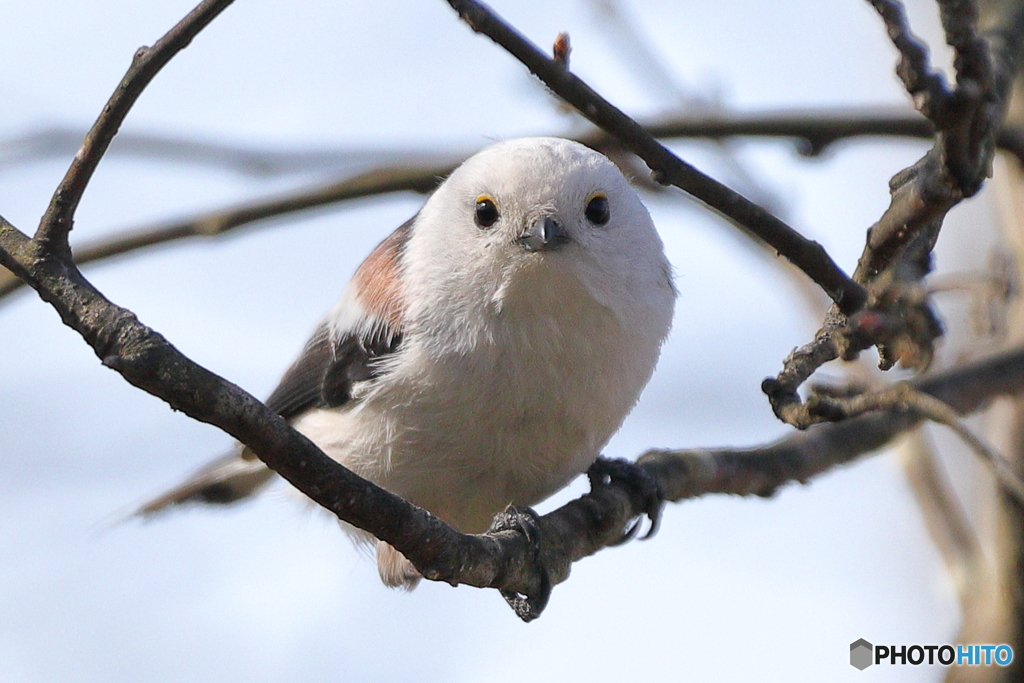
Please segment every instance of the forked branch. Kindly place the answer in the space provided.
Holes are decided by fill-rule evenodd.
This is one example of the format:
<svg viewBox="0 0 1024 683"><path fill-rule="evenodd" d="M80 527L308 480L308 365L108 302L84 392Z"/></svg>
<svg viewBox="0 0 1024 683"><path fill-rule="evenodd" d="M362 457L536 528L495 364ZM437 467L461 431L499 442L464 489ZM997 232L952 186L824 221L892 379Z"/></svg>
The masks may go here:
<svg viewBox="0 0 1024 683"><path fill-rule="evenodd" d="M1009 95L1010 83L1020 67L1019 52L1024 43L1024 5L1004 17L1005 23L984 37L977 32L977 9L973 0L942 1L938 2L946 38L955 51L956 82L952 87L929 66L926 47L910 32L901 4L893 0L869 0L882 18L900 58L896 71L919 111L931 121L937 131L934 147L919 161L890 180L891 204L879 220L868 232L866 244L852 277L869 291L868 307L851 317L833 307L813 341L794 351L784 362L781 374L762 383L776 416L799 429L824 420L843 419L843 414L821 410L821 404L802 402L797 390L821 365L837 358L851 359L867 348L878 347L882 369L889 369L899 362L910 369L925 370L933 357L935 340L943 333L921 282L931 269L931 253L948 212L963 199L974 195L991 171L991 163Z"/></svg>
<svg viewBox="0 0 1024 683"><path fill-rule="evenodd" d="M0 217L0 263L21 277L58 311L65 323L79 332L103 362L134 385L166 401L170 406L234 436L307 496L345 520L400 549L428 579L496 588L532 597L566 578L572 563L618 541L629 522L647 511L648 501L615 480L595 486L592 492L540 519L540 549L517 530L467 536L457 532L437 518L356 475L333 460L247 392L190 361L158 333L141 323L133 313L109 301L84 278L71 259L68 234L76 207L93 171L132 103L158 69L229 2L208 0L135 62L94 127L60 187L35 238L30 238ZM657 452L645 456L642 463L672 500L714 492L767 495L789 481L800 481L878 447L922 418L913 408L902 405L839 423L819 426L764 448L746 451ZM915 383L916 387L962 412L972 411L993 395L1024 390L1024 348L1011 354Z"/></svg>

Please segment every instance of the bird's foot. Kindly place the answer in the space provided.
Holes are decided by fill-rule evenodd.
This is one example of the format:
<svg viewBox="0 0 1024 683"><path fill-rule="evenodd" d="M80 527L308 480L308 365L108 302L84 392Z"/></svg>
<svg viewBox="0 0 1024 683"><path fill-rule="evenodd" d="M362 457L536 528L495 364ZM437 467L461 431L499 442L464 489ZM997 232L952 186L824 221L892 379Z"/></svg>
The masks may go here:
<svg viewBox="0 0 1024 683"><path fill-rule="evenodd" d="M540 531L539 518L536 512L528 507L509 506L494 518L488 532L516 531L524 535L534 548L534 564L540 575L540 586L536 595L523 595L515 591L507 590L499 590L502 596L514 611L523 621L528 622L538 617L546 606L552 590L552 586L549 573L542 563L540 553Z"/></svg>
<svg viewBox="0 0 1024 683"><path fill-rule="evenodd" d="M621 458L612 459L599 456L588 470L587 474L592 490L599 486L615 483L626 487L633 499L641 501L641 508L650 521L650 527L640 540L646 540L654 535L659 527L664 499L663 493L655 477L638 464ZM622 544L636 536L641 526L641 519L636 519L614 545Z"/></svg>

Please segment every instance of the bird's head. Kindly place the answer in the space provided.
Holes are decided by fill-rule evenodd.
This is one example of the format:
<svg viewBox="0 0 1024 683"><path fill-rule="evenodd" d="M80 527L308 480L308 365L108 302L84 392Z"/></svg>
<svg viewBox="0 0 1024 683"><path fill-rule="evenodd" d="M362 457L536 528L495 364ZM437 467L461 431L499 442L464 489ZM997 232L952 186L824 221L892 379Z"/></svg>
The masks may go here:
<svg viewBox="0 0 1024 683"><path fill-rule="evenodd" d="M621 317L629 317L632 310L671 301L674 291L662 246L646 208L621 172L607 157L576 142L555 138L525 138L495 144L467 160L438 188L421 211L413 227L404 264L411 303L417 299L433 308L447 308L449 315L470 315L470 308L483 304L493 311L507 310L521 302L537 305L582 293ZM643 301L653 295L658 302Z"/></svg>

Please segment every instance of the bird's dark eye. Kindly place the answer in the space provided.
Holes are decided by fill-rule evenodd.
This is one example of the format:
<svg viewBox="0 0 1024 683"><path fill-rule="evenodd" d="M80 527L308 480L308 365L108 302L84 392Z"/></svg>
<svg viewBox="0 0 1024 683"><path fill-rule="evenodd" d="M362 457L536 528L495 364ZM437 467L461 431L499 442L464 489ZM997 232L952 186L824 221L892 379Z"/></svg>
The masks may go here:
<svg viewBox="0 0 1024 683"><path fill-rule="evenodd" d="M476 201L475 214L475 220L477 225L482 228L488 228L494 225L498 220L500 215L496 206L493 200L487 197L481 197Z"/></svg>
<svg viewBox="0 0 1024 683"><path fill-rule="evenodd" d="M608 200L604 194L599 194L594 196L589 200L585 209L585 216L591 222L597 225L604 225L610 220L610 212Z"/></svg>

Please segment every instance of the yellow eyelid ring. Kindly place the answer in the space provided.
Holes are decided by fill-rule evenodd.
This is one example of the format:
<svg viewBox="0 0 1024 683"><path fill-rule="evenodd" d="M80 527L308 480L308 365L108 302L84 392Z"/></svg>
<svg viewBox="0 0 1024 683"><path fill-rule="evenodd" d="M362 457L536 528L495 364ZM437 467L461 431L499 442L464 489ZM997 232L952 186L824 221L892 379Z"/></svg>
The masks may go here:
<svg viewBox="0 0 1024 683"><path fill-rule="evenodd" d="M481 228L489 228L495 224L500 218L500 213L494 200L488 195L482 195L477 198L474 212L476 225Z"/></svg>
<svg viewBox="0 0 1024 683"><path fill-rule="evenodd" d="M606 193L600 192L595 192L590 195L585 205L584 214L588 221L595 225L602 226L608 223L611 217L609 204Z"/></svg>

